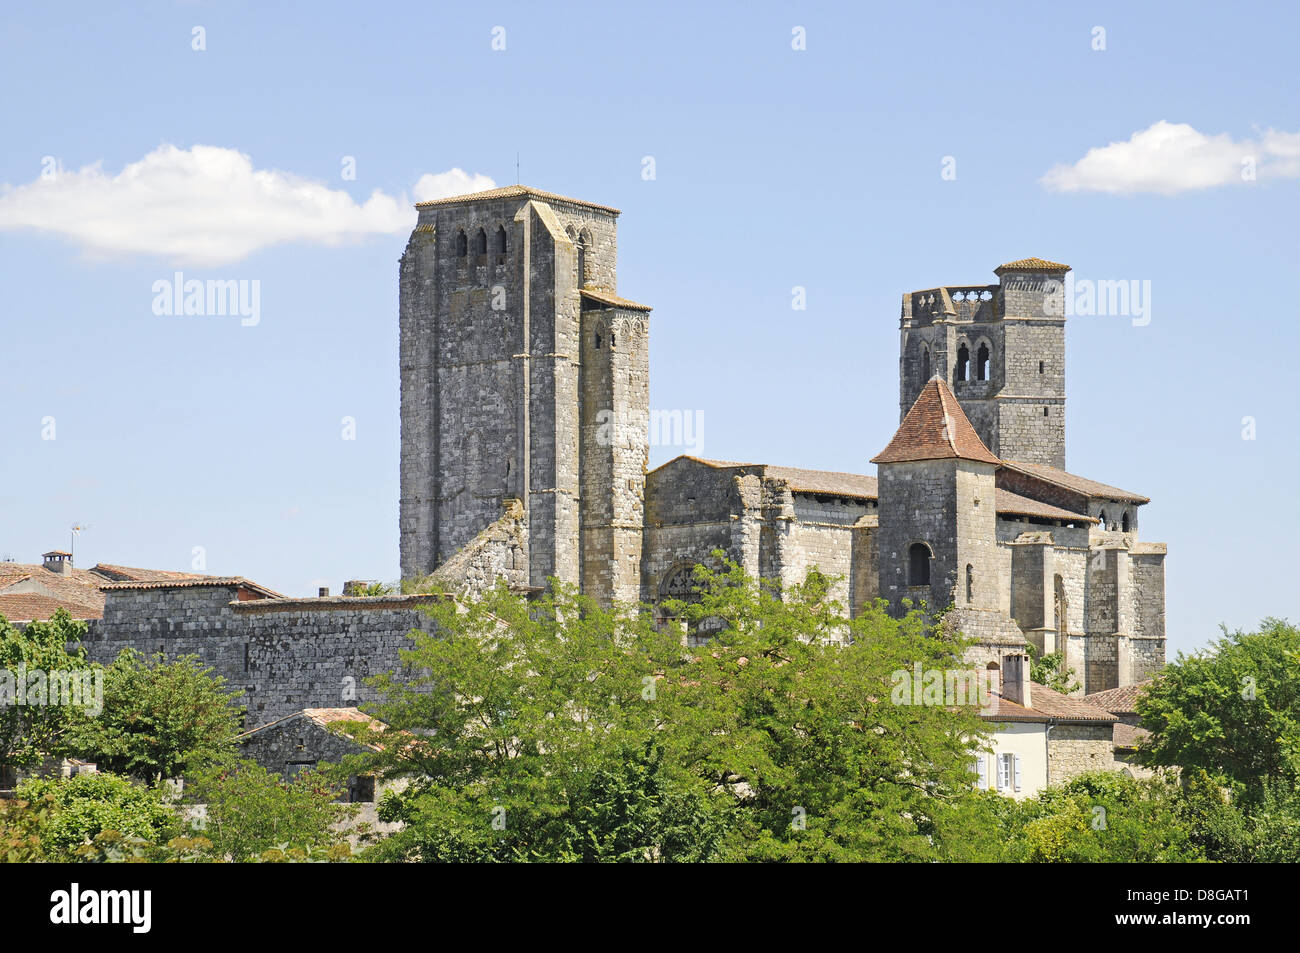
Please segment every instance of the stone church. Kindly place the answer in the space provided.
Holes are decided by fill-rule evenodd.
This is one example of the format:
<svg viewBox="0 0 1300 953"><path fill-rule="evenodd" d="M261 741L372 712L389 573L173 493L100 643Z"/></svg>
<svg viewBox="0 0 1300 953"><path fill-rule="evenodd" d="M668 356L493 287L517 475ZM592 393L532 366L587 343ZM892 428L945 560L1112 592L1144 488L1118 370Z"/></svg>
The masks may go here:
<svg viewBox="0 0 1300 953"><path fill-rule="evenodd" d="M537 590L553 576L606 603L690 597L691 568L719 547L754 576L784 584L801 580L812 566L839 578L837 596L852 614L879 598L901 612L905 600L953 610L948 618L977 644L973 660L992 664L1031 643L1042 653L1061 652L1086 693L1136 684L1164 666L1164 545L1139 541L1138 511L1149 499L1065 470L1065 265L1031 257L999 266L996 284L942 286L903 295L900 322L900 427L875 458L876 476L680 456L649 473L648 308L617 293L617 209L517 186L418 204L418 220L400 263L401 459L401 567L404 580L429 576L472 591L501 577L520 590Z"/></svg>

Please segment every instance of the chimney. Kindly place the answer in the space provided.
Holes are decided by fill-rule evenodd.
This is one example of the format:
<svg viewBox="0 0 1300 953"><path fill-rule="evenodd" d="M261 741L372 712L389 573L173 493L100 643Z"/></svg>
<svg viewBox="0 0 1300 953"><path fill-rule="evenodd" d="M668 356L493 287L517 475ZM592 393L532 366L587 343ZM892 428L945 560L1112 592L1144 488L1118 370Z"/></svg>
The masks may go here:
<svg viewBox="0 0 1300 953"><path fill-rule="evenodd" d="M318 587L318 597L324 598L329 597L330 593L330 589L327 587Z"/></svg>
<svg viewBox="0 0 1300 953"><path fill-rule="evenodd" d="M1025 656L1021 654L1003 655L1002 664L1002 696L1008 700L1027 708L1032 708L1029 667Z"/></svg>
<svg viewBox="0 0 1300 953"><path fill-rule="evenodd" d="M72 554L64 551L51 551L43 554L43 568L52 572L59 573L64 573L72 568Z"/></svg>
<svg viewBox="0 0 1300 953"><path fill-rule="evenodd" d="M352 579L345 582L343 589L343 595L348 596L360 596L367 588L376 583L376 580Z"/></svg>

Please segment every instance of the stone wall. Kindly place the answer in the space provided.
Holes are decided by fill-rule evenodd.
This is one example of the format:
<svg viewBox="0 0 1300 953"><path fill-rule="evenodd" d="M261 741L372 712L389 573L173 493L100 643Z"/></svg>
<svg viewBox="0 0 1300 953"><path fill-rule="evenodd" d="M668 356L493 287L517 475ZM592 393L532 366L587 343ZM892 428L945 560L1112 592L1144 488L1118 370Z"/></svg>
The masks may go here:
<svg viewBox="0 0 1300 953"><path fill-rule="evenodd" d="M1049 784L1054 785L1062 784L1086 772L1101 770L1115 770L1112 723L1093 724L1058 724L1052 727L1048 742L1049 772Z"/></svg>
<svg viewBox="0 0 1300 953"><path fill-rule="evenodd" d="M235 585L109 590L103 619L91 621L85 643L90 659L109 665L125 647L149 654L161 652L169 658L193 654L225 680L229 689L241 691L239 702L248 708L245 726L248 730L306 708L350 707L377 699L365 678L401 668L399 651L413 646L407 634L413 629L428 631L432 621L418 607L431 599L425 596L337 597L318 599L272 599L237 602Z"/></svg>

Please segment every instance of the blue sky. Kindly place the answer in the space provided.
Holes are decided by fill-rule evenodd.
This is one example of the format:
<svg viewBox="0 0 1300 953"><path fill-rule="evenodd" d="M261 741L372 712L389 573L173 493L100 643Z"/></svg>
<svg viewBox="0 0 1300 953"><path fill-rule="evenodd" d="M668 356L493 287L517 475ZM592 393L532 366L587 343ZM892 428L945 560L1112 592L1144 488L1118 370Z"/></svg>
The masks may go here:
<svg viewBox="0 0 1300 953"><path fill-rule="evenodd" d="M76 560L187 570L202 546L206 572L243 575L288 594L398 574L397 261L414 218L409 202L471 176L512 184L517 155L525 184L620 207L620 294L652 304L651 407L699 412L704 456L863 472L897 427L897 322L901 293L944 283L988 283L999 262L1033 255L1073 264L1077 278L1151 281L1151 321L1077 315L1068 325L1068 469L1152 497L1141 518L1144 539L1168 542L1167 622L1171 650L1195 648L1229 627L1294 613L1293 580L1300 515L1289 499L1298 460L1292 384L1299 348L1295 279L1300 113L1293 45L1300 15L1262 6L1240 15L1198 4L974 5L678 4L136 4L9 8L0 27L0 286L5 290L0 555L31 563L84 522ZM157 316L152 285L179 270L189 278L259 281L260 318ZM807 310L791 310L792 287L806 288ZM1244 156L1258 161L1254 181L1238 174ZM342 418L355 419L356 440L341 439ZM806 50L792 50L793 27L806 30ZM1243 440L1243 417L1255 418L1255 440ZM643 157L654 156L655 179L642 178ZM654 447L652 466L681 449Z"/></svg>

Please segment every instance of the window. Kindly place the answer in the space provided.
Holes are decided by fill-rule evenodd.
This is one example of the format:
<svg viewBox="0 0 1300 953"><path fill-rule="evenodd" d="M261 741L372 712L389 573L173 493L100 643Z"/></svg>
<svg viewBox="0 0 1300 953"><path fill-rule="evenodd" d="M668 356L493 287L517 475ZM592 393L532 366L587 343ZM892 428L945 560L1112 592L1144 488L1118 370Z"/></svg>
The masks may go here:
<svg viewBox="0 0 1300 953"><path fill-rule="evenodd" d="M929 586L930 580L931 552L926 544L918 542L911 545L909 552L909 586Z"/></svg>
<svg viewBox="0 0 1300 953"><path fill-rule="evenodd" d="M1106 513L1103 509L1099 514L1098 518L1099 520L1099 528L1105 531L1108 527L1108 522Z"/></svg>
<svg viewBox="0 0 1300 953"><path fill-rule="evenodd" d="M585 287L585 267L587 244L585 233L579 236L577 244L577 281L579 288Z"/></svg>
<svg viewBox="0 0 1300 953"><path fill-rule="evenodd" d="M497 266L506 264L508 244L506 231L503 226L498 226L495 239L496 261Z"/></svg>
<svg viewBox="0 0 1300 953"><path fill-rule="evenodd" d="M1039 361L1038 368L1039 375L1044 374L1045 370L1045 365L1043 361Z"/></svg>
<svg viewBox="0 0 1300 953"><path fill-rule="evenodd" d="M467 237L464 231L462 230L457 232L456 243L456 255L460 258L465 258L468 254L468 248Z"/></svg>
<svg viewBox="0 0 1300 953"><path fill-rule="evenodd" d="M595 349L600 349L602 346L602 342L603 338L602 335L601 330L598 329L595 333L594 338L594 345Z"/></svg>
<svg viewBox="0 0 1300 953"><path fill-rule="evenodd" d="M477 234L475 244L475 252L477 256L486 256L488 247L486 231L480 227Z"/></svg>
<svg viewBox="0 0 1300 953"><path fill-rule="evenodd" d="M965 571L966 597L966 602L970 604L973 600L973 564L967 564Z"/></svg>
<svg viewBox="0 0 1300 953"><path fill-rule="evenodd" d="M977 776L977 788L980 790L988 790L988 769L987 758L982 752L975 760L974 769Z"/></svg>
<svg viewBox="0 0 1300 953"><path fill-rule="evenodd" d="M1043 413L1044 418L1049 416L1049 412L1047 407L1042 407Z"/></svg>
<svg viewBox="0 0 1300 953"><path fill-rule="evenodd" d="M997 771L996 784L998 792L1012 790L1019 792L1022 787L1021 757L1017 754L1011 753L1002 753L997 756Z"/></svg>
<svg viewBox="0 0 1300 953"><path fill-rule="evenodd" d="M984 381L989 379L990 365L990 352L987 344L982 343L978 349L975 370L977 380Z"/></svg>
<svg viewBox="0 0 1300 953"><path fill-rule="evenodd" d="M921 357L921 379L923 383L931 378L931 360L928 348L923 347Z"/></svg>
<svg viewBox="0 0 1300 953"><path fill-rule="evenodd" d="M967 345L963 343L958 349L957 362L955 370L956 381L963 382L968 379L970 355Z"/></svg>
<svg viewBox="0 0 1300 953"><path fill-rule="evenodd" d="M1130 521L1128 512L1124 512L1121 519L1121 530L1126 533L1130 531Z"/></svg>

